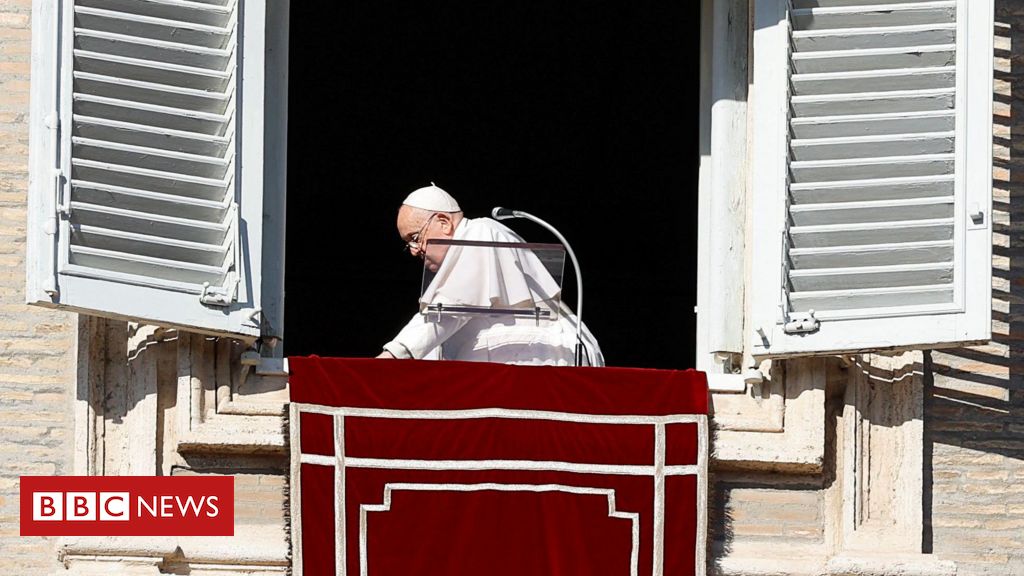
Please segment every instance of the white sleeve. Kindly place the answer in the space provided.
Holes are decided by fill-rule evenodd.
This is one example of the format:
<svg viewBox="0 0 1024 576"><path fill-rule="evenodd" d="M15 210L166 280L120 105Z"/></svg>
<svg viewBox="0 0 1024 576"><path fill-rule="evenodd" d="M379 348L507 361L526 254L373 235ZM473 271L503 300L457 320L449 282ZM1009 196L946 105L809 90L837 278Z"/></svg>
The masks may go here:
<svg viewBox="0 0 1024 576"><path fill-rule="evenodd" d="M383 348L397 358L410 359L408 358L422 359L432 350L440 346L467 323L470 317L456 317L448 316L444 317L438 322L429 321L424 315L416 313L403 329L389 342L384 344Z"/></svg>

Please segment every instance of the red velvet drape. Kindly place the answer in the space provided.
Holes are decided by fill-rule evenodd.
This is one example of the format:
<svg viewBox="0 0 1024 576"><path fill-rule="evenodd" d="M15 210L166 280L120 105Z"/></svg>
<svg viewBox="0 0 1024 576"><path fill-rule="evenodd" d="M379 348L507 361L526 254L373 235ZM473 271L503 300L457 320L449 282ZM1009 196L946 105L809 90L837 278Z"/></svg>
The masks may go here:
<svg viewBox="0 0 1024 576"><path fill-rule="evenodd" d="M344 468L323 464L336 461L333 415L304 413L301 418L301 453L332 459L301 465L302 564L305 576L335 574L336 496L343 498L347 574L359 574L362 562L373 575L630 574L634 563L638 574L650 574L655 556L655 517L662 527L664 574L694 574L698 477L689 473L666 476L659 506L652 472L657 442L651 417L707 414L707 387L703 372L602 368L523 367L480 363L316 358L290 358L290 390L292 402L347 409L339 421ZM698 462L698 422L671 422L664 425L664 466L690 467ZM464 413L453 418L450 411L503 409L484 413Z"/></svg>

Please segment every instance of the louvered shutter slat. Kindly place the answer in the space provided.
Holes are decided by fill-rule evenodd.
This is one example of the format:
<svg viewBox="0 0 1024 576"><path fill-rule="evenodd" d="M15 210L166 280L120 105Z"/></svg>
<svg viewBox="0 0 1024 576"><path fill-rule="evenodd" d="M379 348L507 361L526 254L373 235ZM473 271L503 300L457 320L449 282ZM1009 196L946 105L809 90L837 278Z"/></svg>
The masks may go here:
<svg viewBox="0 0 1024 576"><path fill-rule="evenodd" d="M76 0L77 5L147 17L169 20L178 22L219 27L226 27L232 24L233 15L231 6L227 6L222 3L207 3L183 0Z"/></svg>
<svg viewBox="0 0 1024 576"><path fill-rule="evenodd" d="M230 226L226 223L207 222L126 210L109 206L87 204L79 202L72 202L72 209L79 212L78 219L81 224L129 232L136 232L158 237L200 242L218 246L225 242Z"/></svg>
<svg viewBox="0 0 1024 576"><path fill-rule="evenodd" d="M800 291L813 291L870 288L883 288L950 283L952 276L952 263L939 263L901 264L886 266L877 266L811 269L793 272L790 277L794 288Z"/></svg>
<svg viewBox="0 0 1024 576"><path fill-rule="evenodd" d="M111 204L123 209L140 213L177 217L194 220L214 222L224 221L231 203L210 201L193 198L185 199L177 196L80 180L72 183L77 193L77 200L82 203L96 205Z"/></svg>
<svg viewBox="0 0 1024 576"><path fill-rule="evenodd" d="M909 199L879 201L808 204L792 207L790 213L794 224L800 226L897 221L903 221L915 219L926 219L947 218L953 216L953 198L949 197Z"/></svg>
<svg viewBox="0 0 1024 576"><path fill-rule="evenodd" d="M794 7L791 16L795 30L815 30L878 27L889 27L914 25L947 24L955 19L956 1L934 1L932 2L888 2L884 4L868 2L858 2L854 4L829 5L829 3L816 3L817 7Z"/></svg>
<svg viewBox="0 0 1024 576"><path fill-rule="evenodd" d="M937 286L927 286L893 287L881 289L844 290L812 292L802 292L793 296L792 301L794 308L801 310L816 310L829 309L847 311L869 310L875 307L887 307L892 308L902 306L909 301L915 302L924 313L931 307L936 308L947 305L953 297L953 287L948 285ZM868 317L871 313L864 313Z"/></svg>
<svg viewBox="0 0 1024 576"><path fill-rule="evenodd" d="M125 165L118 165L84 159L72 160L73 170L72 189L74 193L75 182L83 180L168 194L178 194L184 198L191 197L209 200L219 201L225 198L230 187L230 181L192 176L171 172L166 172Z"/></svg>
<svg viewBox="0 0 1024 576"><path fill-rule="evenodd" d="M210 244L177 240L171 238L150 236L119 230L111 230L89 226L83 226L76 232L85 238L88 245L107 250L124 253L133 253L149 257L219 267L227 265L226 259L228 255L227 245L217 246Z"/></svg>
<svg viewBox="0 0 1024 576"><path fill-rule="evenodd" d="M799 96L825 95L839 93L854 93L859 90L878 91L900 91L940 89L949 85L955 78L955 66L941 66L929 69L901 68L886 70L869 69L851 72L803 73L793 78L793 93Z"/></svg>
<svg viewBox="0 0 1024 576"><path fill-rule="evenodd" d="M158 148L146 147L77 137L72 139L72 152L76 157L115 164L129 165L144 168L215 179L223 179L231 165L228 159L163 150Z"/></svg>
<svg viewBox="0 0 1024 576"><path fill-rule="evenodd" d="M232 55L230 51L221 49L214 49L148 39L142 42L135 37L80 28L75 28L76 48L85 52L132 58L153 62L161 62L180 66L213 70L222 70L229 62Z"/></svg>
<svg viewBox="0 0 1024 576"><path fill-rule="evenodd" d="M888 222L874 222L850 224L792 227L788 233L792 248L827 247L851 247L872 244L891 244L896 245L909 242L948 240L953 238L953 219L934 219Z"/></svg>
<svg viewBox="0 0 1024 576"><path fill-rule="evenodd" d="M934 67L949 66L955 63L955 45L941 45L937 46L925 46L847 50L817 50L795 53L793 57L793 71L798 74L815 73L870 71L911 68L916 67Z"/></svg>
<svg viewBox="0 0 1024 576"><path fill-rule="evenodd" d="M853 94L822 94L810 96L793 96L792 101L793 112L797 118L811 118L815 116L834 116L907 112L918 112L948 110L955 106L955 91L952 87L927 90L876 92Z"/></svg>
<svg viewBox="0 0 1024 576"><path fill-rule="evenodd" d="M810 269L884 265L911 264L951 261L953 256L953 241L926 241L924 242L906 242L897 247L886 245L849 246L790 249L790 258L794 265L802 269Z"/></svg>
<svg viewBox="0 0 1024 576"><path fill-rule="evenodd" d="M846 28L827 30L813 30L793 31L792 38L794 46L799 52L856 49L872 49L896 47L941 45L955 43L956 26L951 23L906 26L888 26L884 28L852 29Z"/></svg>
<svg viewBox="0 0 1024 576"><path fill-rule="evenodd" d="M792 0L791 4L793 9L830 8L853 6L863 6L890 5L898 1L903 4L910 4L914 3L927 4L932 4L937 0Z"/></svg>
<svg viewBox="0 0 1024 576"><path fill-rule="evenodd" d="M790 193L795 209L800 205L826 202L835 203L900 199L929 198L954 194L954 179L952 175L943 174L938 176L924 177L893 178L832 182L815 182L807 184L791 184Z"/></svg>
<svg viewBox="0 0 1024 576"><path fill-rule="evenodd" d="M808 139L838 137L880 135L946 131L954 129L955 115L951 109L934 111L867 114L852 116L813 116L804 118L796 117L791 120L791 134L796 139Z"/></svg>
<svg viewBox="0 0 1024 576"><path fill-rule="evenodd" d="M75 5L75 24L79 27L97 31L102 31L152 39L159 41L175 42L213 48L221 48L228 44L228 40L234 31L226 27L207 26L128 13L86 7Z"/></svg>
<svg viewBox="0 0 1024 576"><path fill-rule="evenodd" d="M921 154L943 154L954 153L954 132L926 133L903 135L889 135L858 137L845 137L797 140L791 146L793 160L855 159L873 155L894 156L905 155L909 149Z"/></svg>
<svg viewBox="0 0 1024 576"><path fill-rule="evenodd" d="M74 75L74 81L79 90L94 96L105 97L115 100L119 99L134 103L149 104L167 108L188 110L221 115L226 115L232 101L230 95L205 91L111 77L80 72Z"/></svg>
<svg viewBox="0 0 1024 576"><path fill-rule="evenodd" d="M229 116L198 111L132 101L121 98L113 98L80 93L74 96L75 114L101 118L159 128L175 129L202 135L225 135L229 127ZM127 97L127 93L120 96Z"/></svg>
<svg viewBox="0 0 1024 576"><path fill-rule="evenodd" d="M167 260L145 256L136 252L124 253L99 248L77 245L71 247L74 265L89 268L101 268L133 275L141 275L152 280L170 280L185 284L198 284L217 281L227 272L226 267L204 266L196 263Z"/></svg>
<svg viewBox="0 0 1024 576"><path fill-rule="evenodd" d="M201 90L222 91L228 87L231 79L231 74L193 66L171 64L163 62L76 49L74 53L76 70L85 72L155 83Z"/></svg>
<svg viewBox="0 0 1024 576"><path fill-rule="evenodd" d="M220 136L199 134L170 129L79 115L73 119L75 133L83 137L154 147L194 154L202 154L221 158L231 144L231 138Z"/></svg>
<svg viewBox="0 0 1024 576"><path fill-rule="evenodd" d="M875 158L848 158L832 160L794 161L790 164L792 182L801 184L822 183L853 180L868 174L881 178L943 175L952 172L956 158L951 154L932 154L930 155Z"/></svg>

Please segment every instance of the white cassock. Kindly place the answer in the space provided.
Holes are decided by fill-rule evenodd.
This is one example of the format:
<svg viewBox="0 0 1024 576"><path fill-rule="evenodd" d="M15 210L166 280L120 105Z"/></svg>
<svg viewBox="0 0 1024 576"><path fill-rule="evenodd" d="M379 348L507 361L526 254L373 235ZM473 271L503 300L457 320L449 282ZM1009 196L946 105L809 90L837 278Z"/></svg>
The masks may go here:
<svg viewBox="0 0 1024 576"><path fill-rule="evenodd" d="M529 365L574 365L577 318L563 302L557 321L538 321L531 317L489 316L482 315L464 316L442 315L440 322L421 313L430 305L534 309L535 305L547 309L560 295L560 287L530 250L451 246L433 279L420 298L420 310L384 349L399 358L463 360ZM453 239L494 242L523 242L522 238L501 223L488 218L469 219L464 217L455 231ZM596 340L584 324L582 331L584 350L583 365L604 366L604 359Z"/></svg>

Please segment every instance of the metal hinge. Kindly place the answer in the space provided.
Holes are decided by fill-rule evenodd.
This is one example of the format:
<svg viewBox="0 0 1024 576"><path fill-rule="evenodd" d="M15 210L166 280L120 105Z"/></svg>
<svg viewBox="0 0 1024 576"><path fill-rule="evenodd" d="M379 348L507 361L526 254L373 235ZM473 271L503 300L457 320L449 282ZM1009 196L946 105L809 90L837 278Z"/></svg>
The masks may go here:
<svg viewBox="0 0 1024 576"><path fill-rule="evenodd" d="M58 232L60 217L67 218L70 214L70 208L65 206L66 198L63 197L64 174L60 167L54 166L51 171L51 176L53 180L52 196L53 200L53 210L47 218L44 224L44 230L47 235L55 236ZM57 112L52 112L44 118L44 124L50 133L54 164L58 163L57 156L60 121Z"/></svg>
<svg viewBox="0 0 1024 576"><path fill-rule="evenodd" d="M204 282L200 298L201 303L209 306L226 307L231 305L237 298L238 277L236 272L230 271L227 276L225 286L211 286L208 282Z"/></svg>
<svg viewBox="0 0 1024 576"><path fill-rule="evenodd" d="M224 307L229 306L232 302L232 296L226 288L222 287L212 287L208 282L204 282L200 300L204 305Z"/></svg>

